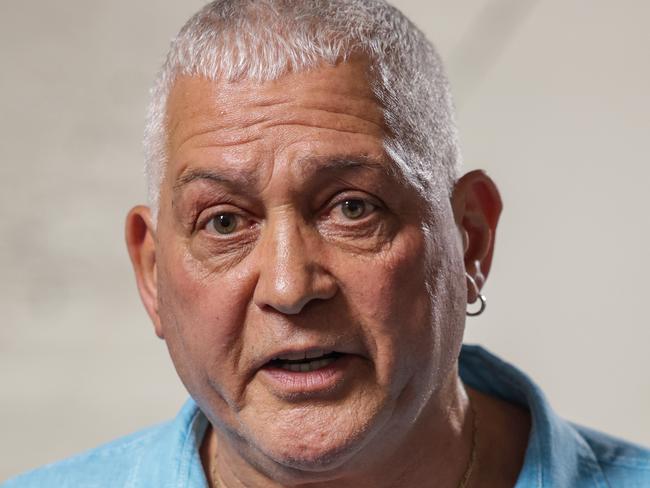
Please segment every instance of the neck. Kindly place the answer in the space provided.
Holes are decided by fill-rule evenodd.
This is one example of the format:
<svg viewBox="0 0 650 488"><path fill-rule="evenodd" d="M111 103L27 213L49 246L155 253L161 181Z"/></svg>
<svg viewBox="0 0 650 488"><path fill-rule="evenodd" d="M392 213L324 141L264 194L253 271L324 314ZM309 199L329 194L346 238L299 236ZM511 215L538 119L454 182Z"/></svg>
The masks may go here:
<svg viewBox="0 0 650 488"><path fill-rule="evenodd" d="M415 420L406 429L403 424L387 426L350 460L332 472L318 472L304 473L278 466L271 470L263 463L256 462L256 456L250 454L246 446L241 446L236 439L220 429L208 428L201 450L204 468L211 488L236 488L250 486L308 488L387 487L391 486L410 487L430 486L434 480L437 487L455 487L462 486L471 463L474 444L474 415L464 387L455 370L453 376L443 389L433 396Z"/></svg>

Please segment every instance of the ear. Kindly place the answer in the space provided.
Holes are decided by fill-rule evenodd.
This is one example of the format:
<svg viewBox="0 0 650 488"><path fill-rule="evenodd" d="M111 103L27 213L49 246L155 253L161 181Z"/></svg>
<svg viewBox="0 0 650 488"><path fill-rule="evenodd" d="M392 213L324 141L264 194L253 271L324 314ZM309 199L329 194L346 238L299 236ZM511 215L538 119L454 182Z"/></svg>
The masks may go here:
<svg viewBox="0 0 650 488"><path fill-rule="evenodd" d="M483 286L490 270L494 246L496 229L502 208L502 201L496 185L486 173L480 170L476 170L466 174L456 183L452 197L452 206L456 223L461 233L463 243L465 268L467 273L476 283L479 291ZM476 289L468 285L468 303L472 303L478 298Z"/></svg>
<svg viewBox="0 0 650 488"><path fill-rule="evenodd" d="M158 337L163 339L164 337L158 312L157 281L156 252L156 235L149 208L144 206L136 206L129 213L126 219L125 230L126 242L129 254L135 273L138 288L141 299L154 325L155 331Z"/></svg>

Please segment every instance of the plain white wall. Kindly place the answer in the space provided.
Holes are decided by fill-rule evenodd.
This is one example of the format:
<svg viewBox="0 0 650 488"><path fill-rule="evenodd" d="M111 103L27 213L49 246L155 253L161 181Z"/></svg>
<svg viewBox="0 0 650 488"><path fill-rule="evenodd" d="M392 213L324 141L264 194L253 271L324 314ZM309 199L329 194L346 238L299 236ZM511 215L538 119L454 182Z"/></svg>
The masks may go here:
<svg viewBox="0 0 650 488"><path fill-rule="evenodd" d="M481 343L533 375L562 416L646 444L650 443L650 322L648 318L650 226L647 183L650 178L647 147L650 107L649 4L643 1L559 0L540 2L522 0L410 1L394 2L424 29L447 61L459 108L459 122L467 169L485 167L501 186L505 205L492 273L486 289L488 309L482 318L468 320L467 341ZM0 479L87 448L174 415L186 395L139 302L123 242L123 219L132 204L144 202L140 140L148 88L172 36L202 1L61 0L57 2L0 2L0 313Z"/></svg>

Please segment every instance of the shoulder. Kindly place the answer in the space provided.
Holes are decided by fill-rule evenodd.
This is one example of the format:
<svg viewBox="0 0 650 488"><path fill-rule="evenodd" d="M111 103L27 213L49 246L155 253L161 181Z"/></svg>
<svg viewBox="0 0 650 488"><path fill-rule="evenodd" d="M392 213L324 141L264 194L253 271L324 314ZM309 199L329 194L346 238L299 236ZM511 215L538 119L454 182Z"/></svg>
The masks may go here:
<svg viewBox="0 0 650 488"><path fill-rule="evenodd" d="M62 461L50 464L26 473L1 484L2 488L42 488L55 487L59 488L78 487L105 487L130 486L130 480L135 479L142 461L143 455L158 447L161 440L169 428L169 422L124 437Z"/></svg>
<svg viewBox="0 0 650 488"><path fill-rule="evenodd" d="M608 482L609 486L614 487L622 486L631 488L650 487L650 449L635 444L594 430L578 425L573 426L592 451L599 466Z"/></svg>
<svg viewBox="0 0 650 488"><path fill-rule="evenodd" d="M209 422L191 398L190 398L173 420L132 434L63 461L51 464L19 476L2 484L2 488L136 488L172 486L204 486L204 475L198 450Z"/></svg>
<svg viewBox="0 0 650 488"><path fill-rule="evenodd" d="M464 345L460 355L459 370L462 380L468 385L484 393L524 407L531 413L532 423L525 458L517 486L590 487L650 488L650 450L627 441L571 423L556 414L540 387L519 369L495 356L479 346Z"/></svg>

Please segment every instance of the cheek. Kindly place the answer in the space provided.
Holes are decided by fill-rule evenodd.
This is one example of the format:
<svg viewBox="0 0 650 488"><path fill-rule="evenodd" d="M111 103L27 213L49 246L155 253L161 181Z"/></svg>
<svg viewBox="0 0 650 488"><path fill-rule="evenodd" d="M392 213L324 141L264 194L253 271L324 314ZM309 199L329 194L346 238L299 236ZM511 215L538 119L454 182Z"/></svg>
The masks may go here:
<svg viewBox="0 0 650 488"><path fill-rule="evenodd" d="M391 243L390 249L369 258L341 257L338 264L340 282L349 305L362 325L367 346L374 359L378 381L383 384L396 384L395 375L409 376L416 366L414 358L423 356L422 350L432 351L435 332L432 321L432 299L427 282L425 259L425 242L420 231L414 229L410 232L404 232Z"/></svg>
<svg viewBox="0 0 650 488"><path fill-rule="evenodd" d="M159 312L164 335L170 354L179 374L191 393L206 387L211 378L216 374L227 379L230 372L235 370L242 348L240 339L242 326L246 315L247 297L245 281L233 269L223 273L216 273L186 253L171 251L159 257L158 271L159 275L158 286Z"/></svg>

